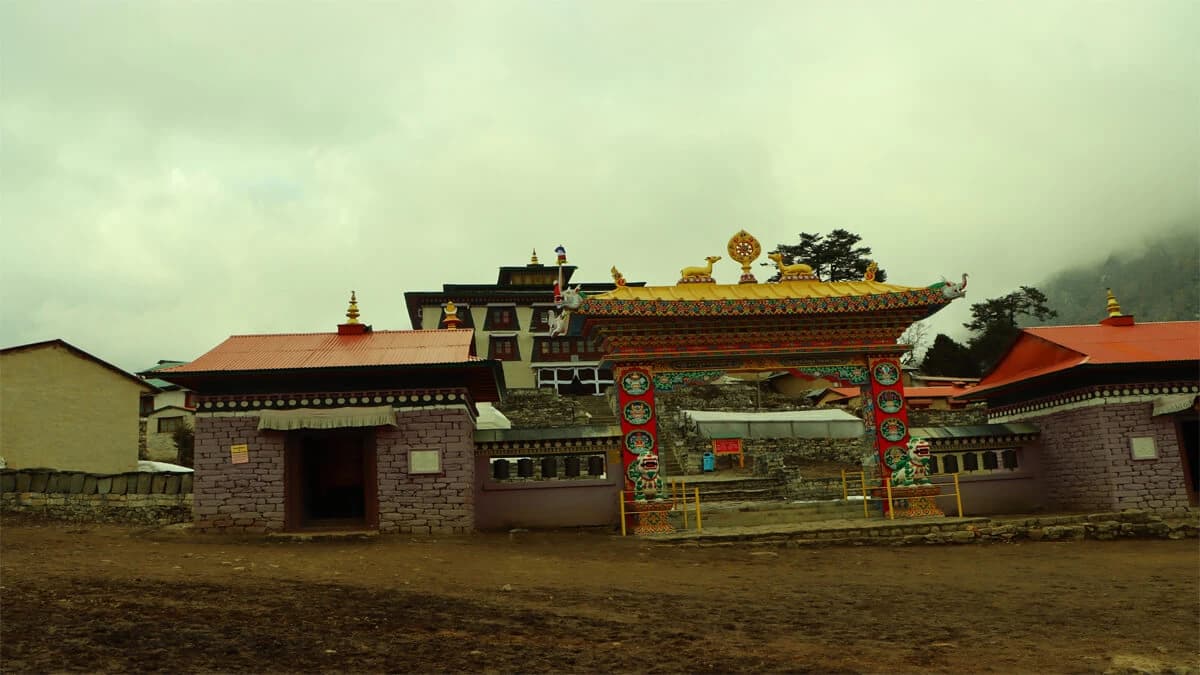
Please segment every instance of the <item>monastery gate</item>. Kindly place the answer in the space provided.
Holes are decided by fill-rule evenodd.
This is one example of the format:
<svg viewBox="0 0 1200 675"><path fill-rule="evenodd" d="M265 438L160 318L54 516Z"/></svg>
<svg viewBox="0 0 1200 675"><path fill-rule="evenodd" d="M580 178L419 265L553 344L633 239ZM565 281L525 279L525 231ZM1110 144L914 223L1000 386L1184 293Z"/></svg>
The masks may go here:
<svg viewBox="0 0 1200 675"><path fill-rule="evenodd" d="M807 264L785 265L774 257L781 280L759 284L750 267L762 252L758 240L741 230L727 244L728 256L742 267L737 284L716 284L711 272L719 256L708 257L706 266L683 269L676 286L626 286L614 267L618 289L585 299L568 291L563 297L572 332L596 339L613 370L623 439L622 462L633 530L639 533L669 531L663 481L660 473L655 389L710 381L728 372L790 371L844 386L859 386L863 392L865 424L872 429L882 477L901 487L913 486L908 416L899 358L908 348L896 341L913 322L926 318L965 294L965 274L962 284L944 281L925 287L900 286L875 281L875 263L871 263L861 281L821 282ZM907 482L891 476L895 472L906 472Z"/></svg>

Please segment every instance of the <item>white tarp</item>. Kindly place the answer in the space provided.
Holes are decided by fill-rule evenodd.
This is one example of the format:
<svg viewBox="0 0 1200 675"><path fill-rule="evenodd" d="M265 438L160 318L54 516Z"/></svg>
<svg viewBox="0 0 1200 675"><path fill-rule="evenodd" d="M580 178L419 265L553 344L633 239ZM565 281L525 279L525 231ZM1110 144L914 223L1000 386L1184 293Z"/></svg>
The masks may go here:
<svg viewBox="0 0 1200 675"><path fill-rule="evenodd" d="M357 427L396 426L396 413L393 407L385 405L370 407L346 407L330 409L314 409L304 408L289 410L263 410L260 414L258 430L327 429Z"/></svg>
<svg viewBox="0 0 1200 675"><path fill-rule="evenodd" d="M478 415L476 422L476 429L510 429L512 425L510 420L490 403L477 403Z"/></svg>
<svg viewBox="0 0 1200 675"><path fill-rule="evenodd" d="M1180 412L1191 408L1194 404L1198 395L1194 393L1185 393L1183 394L1175 394L1157 397L1153 402L1153 411L1152 416L1156 416Z"/></svg>
<svg viewBox="0 0 1200 675"><path fill-rule="evenodd" d="M862 437L866 431L862 420L840 409L763 412L738 412L684 411L697 425L701 435L712 438L834 438L845 439Z"/></svg>

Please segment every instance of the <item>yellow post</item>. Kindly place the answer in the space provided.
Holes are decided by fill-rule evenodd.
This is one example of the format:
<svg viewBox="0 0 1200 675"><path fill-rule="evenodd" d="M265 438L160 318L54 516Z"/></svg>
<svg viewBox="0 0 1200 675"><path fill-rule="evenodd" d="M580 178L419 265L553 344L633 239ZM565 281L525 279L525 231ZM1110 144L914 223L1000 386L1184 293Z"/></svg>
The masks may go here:
<svg viewBox="0 0 1200 675"><path fill-rule="evenodd" d="M626 536L626 521L624 505L624 491L619 491L618 499L619 503L620 518L622 537Z"/></svg>
<svg viewBox="0 0 1200 675"><path fill-rule="evenodd" d="M702 531L701 509L699 495L699 489L695 487L694 500L696 511L697 531Z"/></svg>
<svg viewBox="0 0 1200 675"><path fill-rule="evenodd" d="M688 512L686 500L687 495L686 490L686 486L681 490L682 500L682 509L684 529L686 530L688 527Z"/></svg>
<svg viewBox="0 0 1200 675"><path fill-rule="evenodd" d="M955 492L957 507L958 517L965 517L963 511L960 488L959 485L958 473L957 472L953 474L954 478Z"/></svg>
<svg viewBox="0 0 1200 675"><path fill-rule="evenodd" d="M886 484L888 507L889 519L894 520L894 507L892 495L892 487L889 480L885 476L884 480Z"/></svg>
<svg viewBox="0 0 1200 675"><path fill-rule="evenodd" d="M862 490L864 518L869 518L868 501L868 497L865 479L865 470L860 471L860 478Z"/></svg>
<svg viewBox="0 0 1200 675"><path fill-rule="evenodd" d="M841 469L841 474L843 493L843 502L848 498L848 494L846 476L846 471Z"/></svg>

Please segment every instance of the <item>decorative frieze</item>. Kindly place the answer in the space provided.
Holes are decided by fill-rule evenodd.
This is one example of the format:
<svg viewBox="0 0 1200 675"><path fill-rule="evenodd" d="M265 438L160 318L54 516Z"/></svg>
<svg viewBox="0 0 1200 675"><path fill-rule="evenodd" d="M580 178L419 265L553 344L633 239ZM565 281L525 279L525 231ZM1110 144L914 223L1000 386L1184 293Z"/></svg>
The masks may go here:
<svg viewBox="0 0 1200 675"><path fill-rule="evenodd" d="M1063 411L1109 404L1150 402L1161 396L1175 394L1200 392L1200 385L1194 382L1172 382L1167 383L1104 385L1082 388L1008 406L999 406L989 411L989 422L998 423L1027 419Z"/></svg>
<svg viewBox="0 0 1200 675"><path fill-rule="evenodd" d="M197 411L205 412L249 411L267 409L283 410L297 408L369 407L389 404L395 407L425 407L433 405L464 404L471 408L470 397L465 389L431 389L417 390L396 390L250 394L233 394L198 396Z"/></svg>

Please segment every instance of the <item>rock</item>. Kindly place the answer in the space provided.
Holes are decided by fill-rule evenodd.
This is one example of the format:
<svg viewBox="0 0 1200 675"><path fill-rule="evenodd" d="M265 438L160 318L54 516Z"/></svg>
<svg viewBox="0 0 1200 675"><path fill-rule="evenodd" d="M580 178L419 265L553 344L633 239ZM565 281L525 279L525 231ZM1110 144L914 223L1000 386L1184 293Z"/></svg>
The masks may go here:
<svg viewBox="0 0 1200 675"><path fill-rule="evenodd" d="M950 541L956 543L969 543L974 541L976 537L975 533L970 531L958 531L950 533Z"/></svg>
<svg viewBox="0 0 1200 675"><path fill-rule="evenodd" d="M504 592L510 592L514 589L513 588L510 584L504 584L501 588L500 590Z"/></svg>

